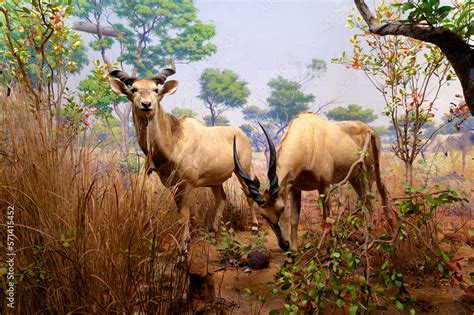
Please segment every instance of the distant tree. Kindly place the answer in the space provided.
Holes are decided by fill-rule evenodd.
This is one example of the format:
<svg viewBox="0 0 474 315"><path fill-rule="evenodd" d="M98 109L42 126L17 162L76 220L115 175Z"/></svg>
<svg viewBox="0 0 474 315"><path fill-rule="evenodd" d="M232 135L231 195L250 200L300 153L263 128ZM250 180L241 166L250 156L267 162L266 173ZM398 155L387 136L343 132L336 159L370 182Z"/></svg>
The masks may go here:
<svg viewBox="0 0 474 315"><path fill-rule="evenodd" d="M385 126L375 126L373 127L377 133L381 136L389 136L390 134L389 128L388 128Z"/></svg>
<svg viewBox="0 0 474 315"><path fill-rule="evenodd" d="M120 121L114 116L110 115L109 117L94 122L91 126L92 135L94 136L99 147L104 150L108 151L114 149L114 144L119 145L121 141L121 128Z"/></svg>
<svg viewBox="0 0 474 315"><path fill-rule="evenodd" d="M94 39L90 42L91 48L100 52L103 63L107 65L110 72L114 66L110 54L113 44L119 42L119 48L117 61L122 70L128 65L131 69L129 75L147 77L157 73L159 67L167 66L172 58L177 63L182 62L187 63L201 60L215 53L217 47L209 41L215 36L215 27L211 24L205 24L198 18L196 4L192 1L150 1L140 0L134 1L120 0L116 1L104 0L74 0L74 14L80 20L74 23L74 28L80 31L90 33ZM122 125L122 132L121 155L124 160L128 154L129 148L128 130L130 123L131 103L112 102L112 106ZM112 23L111 16L118 18L119 23Z"/></svg>
<svg viewBox="0 0 474 315"><path fill-rule="evenodd" d="M339 106L330 110L325 115L330 119L338 121L349 120L356 120L364 122L369 123L377 119L377 115L375 115L373 109L368 109L370 108L365 109L361 106L356 104L351 104L346 107Z"/></svg>
<svg viewBox="0 0 474 315"><path fill-rule="evenodd" d="M312 81L321 77L326 73L327 69L327 64L324 60L315 58L313 58L309 64L306 67L305 71L302 72L299 76L298 80L297 80L300 84L304 85Z"/></svg>
<svg viewBox="0 0 474 315"><path fill-rule="evenodd" d="M209 115L207 115L203 117L204 123L208 126L228 126L230 125L230 121L225 117L226 116L220 115L212 123L212 117Z"/></svg>
<svg viewBox="0 0 474 315"><path fill-rule="evenodd" d="M217 120L222 113L231 109L242 107L247 101L250 91L247 87L247 83L239 78L238 74L228 69L222 70L209 68L204 70L199 79L200 89L199 98L204 102L204 106L210 111L210 125L212 126L216 125Z"/></svg>
<svg viewBox="0 0 474 315"><path fill-rule="evenodd" d="M242 109L243 116L245 120L250 121L254 123L261 121L267 118L268 110L263 109L255 105L251 105Z"/></svg>
<svg viewBox="0 0 474 315"><path fill-rule="evenodd" d="M286 79L281 76L276 77L267 83L271 90L270 95L267 99L267 101L269 108L268 117L276 124L277 128L275 136L278 137L288 125L289 123L298 113L306 111L309 109L309 104L313 102L315 98L312 94L304 94L301 90L301 84L295 81L291 81Z"/></svg>
<svg viewBox="0 0 474 315"><path fill-rule="evenodd" d="M442 121L442 125L444 125L440 131L440 133L445 134L450 134L464 132L471 130L474 130L474 117L462 118L462 122L460 125L459 119L453 119L449 116L445 117L443 117Z"/></svg>
<svg viewBox="0 0 474 315"><path fill-rule="evenodd" d="M247 135L247 137L251 138L253 133L255 132L255 128L250 124L243 124L238 127Z"/></svg>
<svg viewBox="0 0 474 315"><path fill-rule="evenodd" d="M266 151L267 141L259 125L260 122L270 134L272 137L274 129L270 120L268 116L268 110L259 107L255 105L251 105L242 109L243 117L248 123L241 126L241 127L246 133L250 140L253 147L258 151ZM246 128L247 132L242 128Z"/></svg>
<svg viewBox="0 0 474 315"><path fill-rule="evenodd" d="M191 108L184 108L176 107L171 110L171 114L172 114L177 117L183 116L188 117L195 118L197 115L196 111L195 113Z"/></svg>

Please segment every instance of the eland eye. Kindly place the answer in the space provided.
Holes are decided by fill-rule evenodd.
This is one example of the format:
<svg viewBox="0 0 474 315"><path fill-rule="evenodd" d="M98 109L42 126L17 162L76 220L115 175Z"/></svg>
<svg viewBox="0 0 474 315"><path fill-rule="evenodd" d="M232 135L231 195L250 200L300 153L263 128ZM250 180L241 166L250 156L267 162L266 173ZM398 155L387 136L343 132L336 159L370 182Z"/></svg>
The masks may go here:
<svg viewBox="0 0 474 315"><path fill-rule="evenodd" d="M137 89L135 88L131 88L131 92L134 93L138 92L137 91Z"/></svg>
<svg viewBox="0 0 474 315"><path fill-rule="evenodd" d="M156 93L159 93L159 89L157 88L156 87L153 91Z"/></svg>

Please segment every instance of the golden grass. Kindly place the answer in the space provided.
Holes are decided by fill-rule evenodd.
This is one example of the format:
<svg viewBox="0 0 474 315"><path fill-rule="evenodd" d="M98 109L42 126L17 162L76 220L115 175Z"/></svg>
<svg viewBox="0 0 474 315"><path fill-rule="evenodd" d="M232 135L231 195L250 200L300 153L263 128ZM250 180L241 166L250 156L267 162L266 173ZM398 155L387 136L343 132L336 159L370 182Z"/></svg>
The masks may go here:
<svg viewBox="0 0 474 315"><path fill-rule="evenodd" d="M4 210L9 206L14 206L16 260L15 313L23 314L46 313L50 314L83 313L179 313L187 304L181 300L186 289L187 276L185 271L176 269L177 251L173 251L175 236L180 228L169 192L161 189L152 194L143 174L124 174L116 156L103 161L94 151L94 145L81 133L74 137L68 134L68 128L38 129L35 115L26 109L27 97L7 98L3 97L0 101L3 107L0 123L1 130L0 207ZM2 217L1 233L3 241L6 236L5 221ZM4 303L2 314L7 312ZM2 252L6 249L2 241ZM2 290L7 287L3 281Z"/></svg>

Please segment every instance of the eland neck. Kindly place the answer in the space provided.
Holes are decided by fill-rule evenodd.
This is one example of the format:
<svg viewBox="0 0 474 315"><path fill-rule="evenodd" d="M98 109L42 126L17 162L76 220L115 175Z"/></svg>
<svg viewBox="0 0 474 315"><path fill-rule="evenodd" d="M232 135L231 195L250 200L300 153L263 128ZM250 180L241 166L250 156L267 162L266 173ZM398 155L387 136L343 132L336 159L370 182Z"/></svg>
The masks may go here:
<svg viewBox="0 0 474 315"><path fill-rule="evenodd" d="M133 120L139 144L144 153L149 157L153 157L156 153L167 158L167 160L171 160L171 153L176 145L177 135L179 131L180 121L176 118L166 113L161 106L158 106L157 111L152 117L139 117L134 110L133 113Z"/></svg>

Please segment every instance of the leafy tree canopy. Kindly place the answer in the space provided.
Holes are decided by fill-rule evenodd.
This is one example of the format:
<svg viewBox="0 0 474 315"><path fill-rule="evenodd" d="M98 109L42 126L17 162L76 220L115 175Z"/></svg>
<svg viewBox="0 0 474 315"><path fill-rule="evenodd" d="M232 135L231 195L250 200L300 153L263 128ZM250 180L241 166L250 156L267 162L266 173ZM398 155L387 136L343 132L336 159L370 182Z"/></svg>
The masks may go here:
<svg viewBox="0 0 474 315"><path fill-rule="evenodd" d="M197 113L195 112L190 108L184 108L176 107L171 110L171 114L177 117L181 117L182 116L194 118L197 116Z"/></svg>
<svg viewBox="0 0 474 315"><path fill-rule="evenodd" d="M121 53L117 61L131 65L138 71L139 76L150 76L158 71L155 67L162 67L168 64L171 58L178 62L187 62L198 61L216 52L216 46L209 41L215 36L215 28L213 24L205 24L197 18L197 10L192 0L161 1L156 0L138 1L121 0L117 1L94 1L76 0L74 13L83 20L97 25L96 17L102 15L109 10L124 22L112 25L123 34L116 39L121 43ZM98 35L90 46L96 50L109 49L116 40Z"/></svg>
<svg viewBox="0 0 474 315"><path fill-rule="evenodd" d="M22 1L6 0L1 2L0 23L0 55L5 57L0 63L0 82L7 83L18 80L28 80L27 85L31 83L31 89L39 89L48 83L57 83L59 79L78 72L88 63L83 44L78 34L65 24L65 20L71 15L72 6L58 0L43 1Z"/></svg>
<svg viewBox="0 0 474 315"><path fill-rule="evenodd" d="M470 111L474 116L474 80L472 80L472 69L474 69L474 48L472 44L474 29L473 15L474 9L474 0L451 1L450 5L448 1L432 0L414 0L396 1L390 5L381 0L381 5L375 7L375 16L363 0L353 0L360 14L359 21L366 24L362 27L366 32L380 36L399 35L408 37L436 45L447 59L452 67L461 84L465 102L450 109L456 112Z"/></svg>
<svg viewBox="0 0 474 315"><path fill-rule="evenodd" d="M230 122L225 116L221 115L214 121L214 124L212 124L211 117L210 115L207 115L203 117L204 123L208 126L229 126L230 124Z"/></svg>
<svg viewBox="0 0 474 315"><path fill-rule="evenodd" d="M109 77L107 64L102 66L98 60L94 62L96 68L93 68L87 78L79 83L80 99L85 106L96 109L95 116L99 118L111 118L112 108L110 104L115 103L124 102L127 100L123 97L117 97L115 93L111 89L109 85Z"/></svg>
<svg viewBox="0 0 474 315"><path fill-rule="evenodd" d="M301 90L301 84L295 81L291 81L286 79L281 76L276 77L267 83L271 90L270 95L267 99L267 102L270 109L268 114L270 118L278 124L282 131L288 124L298 113L306 111L309 109L309 104L313 102L315 98L312 94L304 94Z"/></svg>
<svg viewBox="0 0 474 315"><path fill-rule="evenodd" d="M340 106L330 110L327 112L326 116L330 119L338 121L349 120L356 120L361 121L367 123L374 121L377 117L374 113L373 109L365 109L361 106L356 104L351 104L346 107Z"/></svg>
<svg viewBox="0 0 474 315"><path fill-rule="evenodd" d="M474 0L457 1L452 3L441 4L441 0L407 0L394 5L401 7L401 11L406 14L400 19L405 22L409 22L415 24L425 24L444 27L458 34L468 42L474 34Z"/></svg>
<svg viewBox="0 0 474 315"><path fill-rule="evenodd" d="M242 109L243 116L245 120L256 122L265 119L268 113L268 111L259 107L255 105L251 105Z"/></svg>
<svg viewBox="0 0 474 315"><path fill-rule="evenodd" d="M209 68L204 70L199 79L200 89L199 97L204 103L205 107L209 109L212 125L215 125L216 120L223 112L233 108L238 108L243 106L247 101L250 91L247 87L247 82L239 78L239 75L232 71L227 69L223 70Z"/></svg>
<svg viewBox="0 0 474 315"><path fill-rule="evenodd" d="M250 124L242 124L242 125L238 127L247 135L247 137L251 138L253 133L255 132L255 128Z"/></svg>

